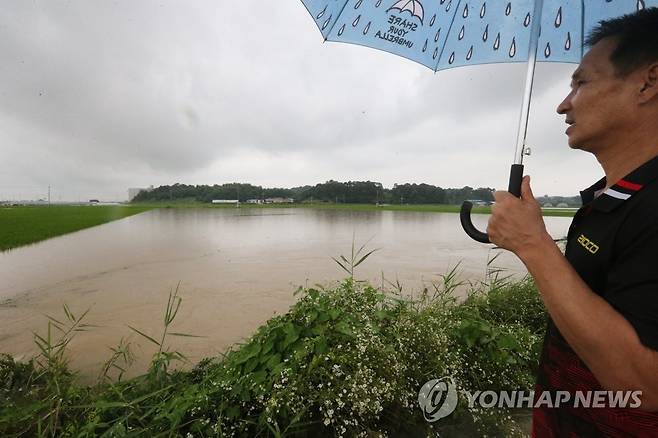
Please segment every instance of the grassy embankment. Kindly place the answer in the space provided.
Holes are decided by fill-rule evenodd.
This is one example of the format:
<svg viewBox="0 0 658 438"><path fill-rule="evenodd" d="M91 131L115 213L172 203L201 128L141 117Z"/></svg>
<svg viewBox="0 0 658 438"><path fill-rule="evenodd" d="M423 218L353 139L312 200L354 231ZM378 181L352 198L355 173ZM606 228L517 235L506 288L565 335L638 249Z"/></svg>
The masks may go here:
<svg viewBox="0 0 658 438"><path fill-rule="evenodd" d="M461 206L457 205L433 204L419 204L415 205L409 204L400 205L394 204L377 205L369 204L302 203L296 204L253 204L241 203L239 208L254 208L258 209L281 208L302 208L336 210L365 211L396 211L421 212L459 213ZM143 206L153 208L237 208L232 204L214 204L198 202L191 200L185 200L181 201L137 203L131 204L137 206ZM542 209L543 216L548 216L571 217L575 214L576 209L564 208ZM489 207L473 207L472 214L491 214L491 208Z"/></svg>
<svg viewBox="0 0 658 438"><path fill-rule="evenodd" d="M0 252L5 250L33 243L53 237L91 227L139 213L152 208L147 206L24 206L0 207Z"/></svg>
<svg viewBox="0 0 658 438"><path fill-rule="evenodd" d="M460 391L458 408L451 416L434 423L425 422L417 401L419 388L430 379L451 376L460 390L530 390L546 316L533 282L525 280L514 284L497 281L476 286L468 299L461 303L453 296L455 273L445 275L443 284L438 284L411 298L393 285L384 290L353 279L355 259L342 259L352 275L336 286L299 289L299 301L284 315L272 318L250 338L224 355L204 360L189 371L172 371L172 364L183 357L180 352L169 350L167 338L175 334L175 316L181 301L176 291L170 295L161 334L145 333L133 328L143 341L159 346L147 374L124 381L121 374L131 365L133 345L122 338L108 354L108 360L99 372L97 385L82 386L67 365L66 347L75 336L84 336L86 314L75 316L69 307L64 309L65 316L49 319L48 330L34 336L42 353L29 363L18 363L8 356L0 356L0 436L192 436L196 437L249 436L277 437L384 436L503 436L524 435L519 422L528 424L528 412L471 408Z"/></svg>

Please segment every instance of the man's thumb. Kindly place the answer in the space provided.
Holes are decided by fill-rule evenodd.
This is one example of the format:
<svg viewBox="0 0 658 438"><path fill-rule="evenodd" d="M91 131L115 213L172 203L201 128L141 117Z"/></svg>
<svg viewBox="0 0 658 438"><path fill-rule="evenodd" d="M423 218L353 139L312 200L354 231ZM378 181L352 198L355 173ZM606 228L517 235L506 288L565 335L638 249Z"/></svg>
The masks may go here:
<svg viewBox="0 0 658 438"><path fill-rule="evenodd" d="M521 196L523 200L535 200L535 199L530 186L530 177L531 176L527 175L523 177L523 178L521 186Z"/></svg>

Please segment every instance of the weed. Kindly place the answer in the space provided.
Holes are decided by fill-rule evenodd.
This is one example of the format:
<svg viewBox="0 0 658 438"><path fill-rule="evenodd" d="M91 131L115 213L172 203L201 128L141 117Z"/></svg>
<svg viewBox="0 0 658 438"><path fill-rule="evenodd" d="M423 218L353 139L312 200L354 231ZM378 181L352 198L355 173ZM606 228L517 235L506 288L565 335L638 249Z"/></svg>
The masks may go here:
<svg viewBox="0 0 658 438"><path fill-rule="evenodd" d="M352 242L350 259L348 260L344 255L340 255L338 258L332 257L332 258L339 266L341 268L348 273L350 279L354 279L354 273L355 269L371 255L380 249L374 249L366 252L365 248L368 242L365 243L355 251L355 235L353 235Z"/></svg>

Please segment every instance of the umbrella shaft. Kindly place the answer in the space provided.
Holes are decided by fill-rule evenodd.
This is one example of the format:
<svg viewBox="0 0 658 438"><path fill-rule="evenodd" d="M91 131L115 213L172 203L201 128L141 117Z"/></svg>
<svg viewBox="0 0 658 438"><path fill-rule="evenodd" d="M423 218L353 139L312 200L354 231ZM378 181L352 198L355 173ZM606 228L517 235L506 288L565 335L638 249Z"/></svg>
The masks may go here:
<svg viewBox="0 0 658 438"><path fill-rule="evenodd" d="M514 164L523 164L523 158L525 150L530 106L531 102L537 51L543 6L543 0L535 0L533 13L527 70L523 100L517 137L517 142L514 157Z"/></svg>

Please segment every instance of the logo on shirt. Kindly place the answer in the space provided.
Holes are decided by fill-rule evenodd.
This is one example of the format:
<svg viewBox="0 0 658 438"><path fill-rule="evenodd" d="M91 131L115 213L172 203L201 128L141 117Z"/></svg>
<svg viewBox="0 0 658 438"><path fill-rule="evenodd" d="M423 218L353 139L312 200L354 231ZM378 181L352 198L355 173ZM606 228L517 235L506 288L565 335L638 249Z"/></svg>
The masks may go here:
<svg viewBox="0 0 658 438"><path fill-rule="evenodd" d="M594 254L599 250L599 246L593 242L588 238L582 234L577 239L578 243L591 253Z"/></svg>

